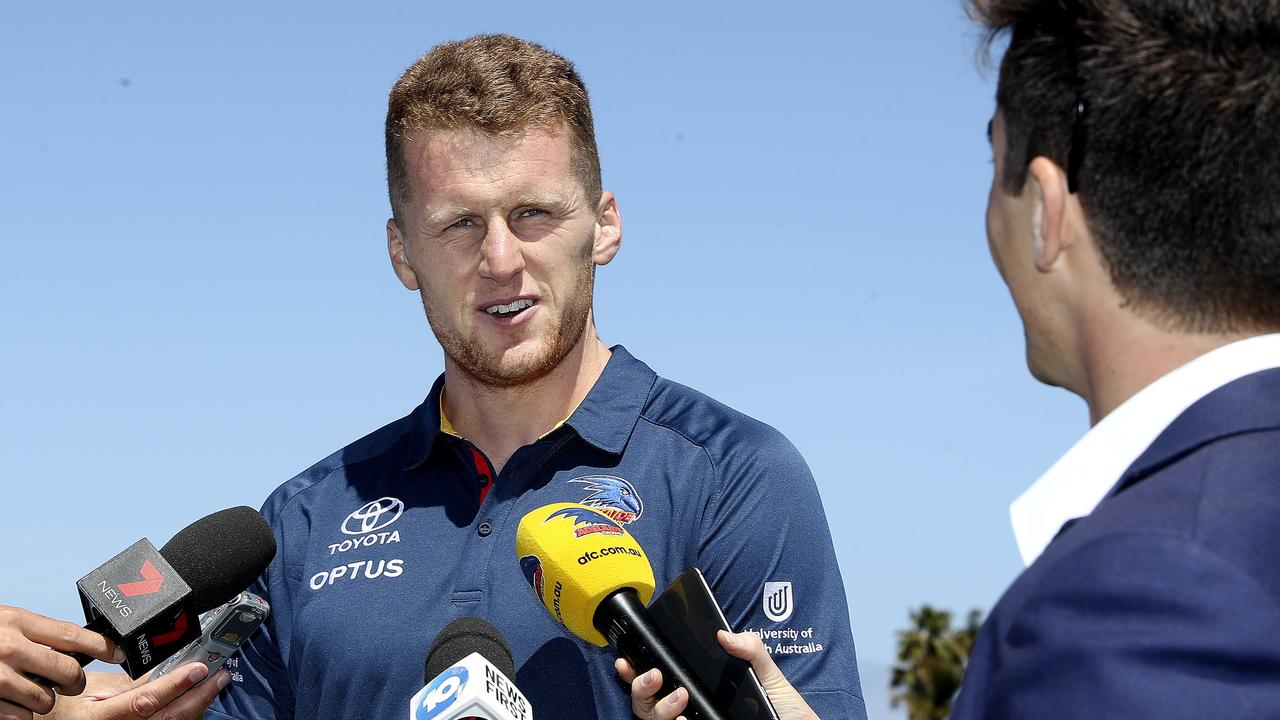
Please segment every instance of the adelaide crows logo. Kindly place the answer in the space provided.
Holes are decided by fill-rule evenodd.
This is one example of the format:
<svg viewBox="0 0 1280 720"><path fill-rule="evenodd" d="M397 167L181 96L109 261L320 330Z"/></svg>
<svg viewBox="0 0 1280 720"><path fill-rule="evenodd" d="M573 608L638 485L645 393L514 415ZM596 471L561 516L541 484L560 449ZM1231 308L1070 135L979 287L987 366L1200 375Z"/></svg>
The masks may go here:
<svg viewBox="0 0 1280 720"><path fill-rule="evenodd" d="M628 481L618 477L606 475L592 475L572 479L568 482L584 485L584 489L592 493L582 500L582 503L599 509L604 514L621 524L626 525L638 519L643 511L643 503L634 486Z"/></svg>
<svg viewBox="0 0 1280 720"><path fill-rule="evenodd" d="M554 512L544 520L544 524L558 518L568 518L573 521L574 535L578 538L597 533L608 535L622 535L626 532L615 522L606 515L584 507L567 507Z"/></svg>
<svg viewBox="0 0 1280 720"><path fill-rule="evenodd" d="M539 558L535 555L527 555L519 559L520 566L526 579L533 588L540 599L543 595L543 586L544 572Z"/></svg>

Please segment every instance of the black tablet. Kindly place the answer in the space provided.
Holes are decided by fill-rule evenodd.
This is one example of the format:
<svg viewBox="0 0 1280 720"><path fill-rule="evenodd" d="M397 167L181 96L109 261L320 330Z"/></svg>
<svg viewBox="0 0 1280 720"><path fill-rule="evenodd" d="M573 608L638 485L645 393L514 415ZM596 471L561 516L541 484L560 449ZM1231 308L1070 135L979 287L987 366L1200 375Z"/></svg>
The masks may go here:
<svg viewBox="0 0 1280 720"><path fill-rule="evenodd" d="M684 572L651 604L649 611L655 623L710 693L717 708L724 709L733 720L779 720L755 673L747 662L727 654L715 638L718 630L732 631L701 572L695 567Z"/></svg>

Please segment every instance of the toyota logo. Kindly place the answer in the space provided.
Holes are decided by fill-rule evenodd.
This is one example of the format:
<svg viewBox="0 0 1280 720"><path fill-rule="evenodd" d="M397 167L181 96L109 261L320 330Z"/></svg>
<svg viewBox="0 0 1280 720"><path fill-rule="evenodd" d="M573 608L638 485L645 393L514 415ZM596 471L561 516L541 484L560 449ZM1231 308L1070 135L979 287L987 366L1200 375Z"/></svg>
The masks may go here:
<svg viewBox="0 0 1280 720"><path fill-rule="evenodd" d="M367 503L348 516L343 523L341 530L344 534L353 535L360 535L376 531L386 527L395 522L403 512L404 508L403 502L396 498L384 497L377 500Z"/></svg>

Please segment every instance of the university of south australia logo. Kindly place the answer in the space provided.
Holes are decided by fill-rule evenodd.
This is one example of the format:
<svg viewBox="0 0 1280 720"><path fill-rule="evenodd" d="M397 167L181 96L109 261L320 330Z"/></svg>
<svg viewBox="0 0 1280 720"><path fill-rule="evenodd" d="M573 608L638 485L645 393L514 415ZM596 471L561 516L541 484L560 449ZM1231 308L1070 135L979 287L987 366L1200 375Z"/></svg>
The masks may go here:
<svg viewBox="0 0 1280 720"><path fill-rule="evenodd" d="M763 588L763 608L767 617L774 622L782 622L791 617L794 607L794 603L792 591L792 583L788 581L778 582L766 581Z"/></svg>
<svg viewBox="0 0 1280 720"><path fill-rule="evenodd" d="M392 524L400 517L404 510L404 505L401 500L391 497L384 497L377 500L367 503L349 515L344 521L341 529L344 534L351 535L362 535L380 530Z"/></svg>

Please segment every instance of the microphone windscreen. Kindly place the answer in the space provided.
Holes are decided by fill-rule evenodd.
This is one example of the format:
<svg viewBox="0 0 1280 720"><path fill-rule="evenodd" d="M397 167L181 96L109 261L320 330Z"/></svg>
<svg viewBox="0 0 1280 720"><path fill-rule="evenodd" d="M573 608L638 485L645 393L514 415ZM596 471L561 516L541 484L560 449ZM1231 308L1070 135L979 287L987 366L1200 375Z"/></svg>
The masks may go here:
<svg viewBox="0 0 1280 720"><path fill-rule="evenodd" d="M508 643L497 628L485 620L475 617L463 617L454 620L445 626L435 638L426 658L424 684L428 684L445 670L473 652L478 653L504 674L513 683L516 675L513 658Z"/></svg>
<svg viewBox="0 0 1280 720"><path fill-rule="evenodd" d="M195 612L203 613L222 605L250 586L261 575L276 553L276 544L272 530L260 513L246 506L238 506L215 512L190 524L174 536L158 551L192 590L192 600Z"/></svg>
<svg viewBox="0 0 1280 720"><path fill-rule="evenodd" d="M534 510L523 517L517 529L517 553L526 578L543 604L553 616L575 635L602 648L608 644L593 622L596 609L607 596L624 587L633 588L646 606L654 592L655 581L651 565L638 543L621 525L596 509L578 503L554 503Z"/></svg>

